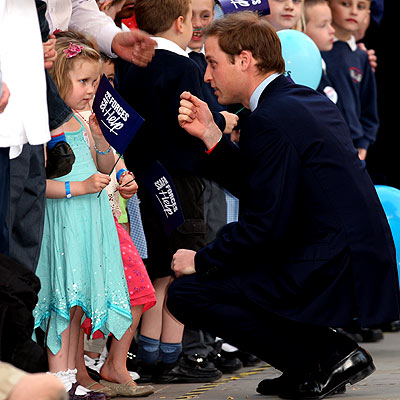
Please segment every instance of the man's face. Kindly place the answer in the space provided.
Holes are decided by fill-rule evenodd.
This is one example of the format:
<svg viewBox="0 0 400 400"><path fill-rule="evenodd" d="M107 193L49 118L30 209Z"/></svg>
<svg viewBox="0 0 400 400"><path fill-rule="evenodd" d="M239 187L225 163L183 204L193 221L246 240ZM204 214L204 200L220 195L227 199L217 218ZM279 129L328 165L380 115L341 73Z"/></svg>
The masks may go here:
<svg viewBox="0 0 400 400"><path fill-rule="evenodd" d="M211 36L206 39L205 46L205 51L207 63L207 67L204 78L204 81L210 83L215 90L215 94L218 98L218 103L225 105L240 102L241 92L240 84L242 80L240 74L241 70L239 64L238 56L235 57L235 63L233 64L227 54L223 52L219 46L217 37Z"/></svg>

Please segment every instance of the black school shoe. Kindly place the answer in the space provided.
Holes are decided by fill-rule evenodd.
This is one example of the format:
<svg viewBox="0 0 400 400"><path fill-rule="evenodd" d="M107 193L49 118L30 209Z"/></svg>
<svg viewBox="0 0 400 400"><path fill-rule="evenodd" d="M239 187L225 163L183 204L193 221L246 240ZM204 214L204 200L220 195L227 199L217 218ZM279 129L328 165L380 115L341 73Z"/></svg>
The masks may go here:
<svg viewBox="0 0 400 400"><path fill-rule="evenodd" d="M222 377L222 372L216 368L214 364L205 358L195 355L182 355L176 363L171 364L167 364L160 362L157 363L154 372L152 382L157 383L199 383L212 382ZM141 376L143 375L139 372Z"/></svg>
<svg viewBox="0 0 400 400"><path fill-rule="evenodd" d="M47 179L52 179L60 177L66 175L71 171L73 163L75 162L75 156L71 148L68 143L64 141L59 141L61 142L56 143L51 150L48 146L46 149L47 158L46 167L46 175Z"/></svg>
<svg viewBox="0 0 400 400"><path fill-rule="evenodd" d="M379 328L361 328L359 332L362 338L362 342L377 342L383 339L384 337L382 330Z"/></svg>
<svg viewBox="0 0 400 400"><path fill-rule="evenodd" d="M382 329L378 328L358 328L355 330L350 329L346 330L339 328L336 331L347 336L359 343L362 342L366 343L377 342L383 339L384 337Z"/></svg>
<svg viewBox="0 0 400 400"><path fill-rule="evenodd" d="M144 363L142 359L136 359L136 363L130 363L131 366L134 366L133 370L137 372L139 374L140 378L135 381L139 384L153 382L153 376L155 376L156 368L156 364L148 364Z"/></svg>
<svg viewBox="0 0 400 400"><path fill-rule="evenodd" d="M223 358L227 359L231 359L238 358L242 363L243 367L249 367L254 366L260 363L261 359L250 353L245 352L240 350L232 351L234 352L229 352L222 350L221 349L221 354Z"/></svg>
<svg viewBox="0 0 400 400"><path fill-rule="evenodd" d="M213 351L208 354L208 360L212 362L218 370L219 370L223 373L232 373L242 368L243 368L243 364L239 358L232 356L226 356L226 352L222 352L222 347L223 341L219 340L215 343L215 347Z"/></svg>
<svg viewBox="0 0 400 400"><path fill-rule="evenodd" d="M384 324L379 328L384 332L396 332L400 331L400 320L397 320L390 323Z"/></svg>

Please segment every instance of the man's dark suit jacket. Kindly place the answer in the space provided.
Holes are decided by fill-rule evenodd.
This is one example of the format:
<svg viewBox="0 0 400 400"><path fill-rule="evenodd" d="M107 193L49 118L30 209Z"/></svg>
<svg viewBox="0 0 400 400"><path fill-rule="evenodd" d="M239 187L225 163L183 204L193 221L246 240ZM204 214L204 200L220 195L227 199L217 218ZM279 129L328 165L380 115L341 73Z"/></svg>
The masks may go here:
<svg viewBox="0 0 400 400"><path fill-rule="evenodd" d="M399 319L399 289L394 246L387 220L374 188L362 162L358 158L345 122L334 104L324 96L306 87L294 85L281 75L271 82L261 95L258 106L248 118L241 132L239 150L223 138L208 157L215 174L214 179L240 198L239 220L224 227L215 241L196 253L195 267L200 279L231 277L249 300L270 311L290 319L313 324L329 326L346 326L357 316L362 326L372 326Z"/></svg>

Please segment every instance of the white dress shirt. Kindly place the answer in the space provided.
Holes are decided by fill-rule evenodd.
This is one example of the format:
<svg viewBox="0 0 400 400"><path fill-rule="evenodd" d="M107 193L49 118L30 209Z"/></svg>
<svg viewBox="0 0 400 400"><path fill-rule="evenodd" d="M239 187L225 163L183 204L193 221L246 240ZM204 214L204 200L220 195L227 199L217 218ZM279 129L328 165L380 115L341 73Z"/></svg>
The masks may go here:
<svg viewBox="0 0 400 400"><path fill-rule="evenodd" d="M96 40L100 50L109 56L114 56L111 49L112 40L117 33L122 31L115 24L111 17L100 11L95 0L45 0L47 4L46 18L49 24L50 32L57 30L67 30L69 29L85 33L91 36Z"/></svg>
<svg viewBox="0 0 400 400"><path fill-rule="evenodd" d="M153 36L155 37L150 37L157 42L155 49L161 49L170 51L176 54L181 55L185 57L189 57L189 56L186 51L182 49L179 45L172 41L168 39L161 37L157 37Z"/></svg>
<svg viewBox="0 0 400 400"><path fill-rule="evenodd" d="M256 109L258 105L259 99L266 86L281 74L279 73L273 73L259 84L252 94L250 98L249 105L252 112Z"/></svg>
<svg viewBox="0 0 400 400"><path fill-rule="evenodd" d="M28 143L35 145L43 144L50 140L46 92L46 85L42 42L35 2L31 0L0 0L0 56L3 80L7 85L10 91L10 96L8 104L3 113L0 114L0 147L10 147L10 158L17 157L22 150L23 144Z"/></svg>

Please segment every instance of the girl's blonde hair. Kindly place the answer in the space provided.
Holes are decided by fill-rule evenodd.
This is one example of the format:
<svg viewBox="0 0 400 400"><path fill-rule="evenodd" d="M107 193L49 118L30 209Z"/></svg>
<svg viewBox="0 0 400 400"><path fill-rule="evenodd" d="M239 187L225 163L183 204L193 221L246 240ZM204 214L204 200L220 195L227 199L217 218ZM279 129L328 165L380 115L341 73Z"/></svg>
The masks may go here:
<svg viewBox="0 0 400 400"><path fill-rule="evenodd" d="M75 63L83 61L91 61L101 63L101 57L99 52L94 47L89 45L88 42L81 42L71 37L57 37L55 48L57 53L57 58L49 72L59 92L60 96L64 99L70 90L72 86L69 76L70 71L74 69ZM68 58L66 52L70 47L70 45L82 46L82 49L72 57Z"/></svg>

